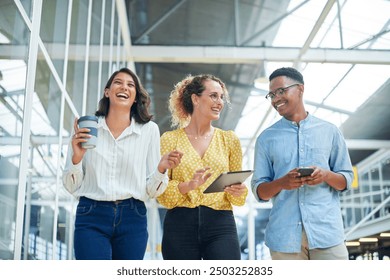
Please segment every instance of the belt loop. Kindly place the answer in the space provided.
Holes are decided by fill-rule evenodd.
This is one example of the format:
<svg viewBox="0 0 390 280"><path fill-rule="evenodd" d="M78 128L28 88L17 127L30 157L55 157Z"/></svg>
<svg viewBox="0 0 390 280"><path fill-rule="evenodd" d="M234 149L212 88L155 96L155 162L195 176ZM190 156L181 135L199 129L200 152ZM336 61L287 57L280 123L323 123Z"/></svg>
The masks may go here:
<svg viewBox="0 0 390 280"><path fill-rule="evenodd" d="M133 197L132 197L129 199L130 203L130 208L133 209L135 208L135 201Z"/></svg>

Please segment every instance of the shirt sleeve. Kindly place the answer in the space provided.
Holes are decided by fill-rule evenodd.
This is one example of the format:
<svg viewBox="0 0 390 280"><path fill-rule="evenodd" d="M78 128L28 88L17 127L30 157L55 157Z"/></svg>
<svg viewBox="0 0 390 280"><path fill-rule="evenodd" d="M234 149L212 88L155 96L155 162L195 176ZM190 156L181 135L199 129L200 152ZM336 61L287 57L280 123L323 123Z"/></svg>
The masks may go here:
<svg viewBox="0 0 390 280"><path fill-rule="evenodd" d="M64 187L70 194L74 194L81 186L82 182L84 178L84 174L82 166L82 160L81 162L75 165L72 162L73 151L71 143L69 143L68 148L68 152L65 166L62 177Z"/></svg>
<svg viewBox="0 0 390 280"><path fill-rule="evenodd" d="M255 198L258 202L268 202L268 200L263 200L259 197L257 193L257 189L259 185L265 182L271 182L274 177L274 173L272 168L271 161L269 158L265 144L262 140L262 134L256 141L255 147L254 162L254 172L252 176L251 183L251 189L253 194Z"/></svg>
<svg viewBox="0 0 390 280"><path fill-rule="evenodd" d="M233 131L229 131L228 138L229 155L229 159L230 171L238 171L242 170L242 151L241 144L239 139ZM248 193L248 189L246 189L245 193L238 197L236 197L230 194L226 193L226 197L232 205L239 206L241 206L245 204L246 198Z"/></svg>
<svg viewBox="0 0 390 280"><path fill-rule="evenodd" d="M182 205L185 200L187 199L187 195L185 195L181 194L178 188L179 181L175 180L169 180L168 185L165 191L161 195L157 197L157 201L163 206L169 209ZM171 171L168 172L171 173Z"/></svg>
<svg viewBox="0 0 390 280"><path fill-rule="evenodd" d="M152 130L151 137L150 145L148 151L146 164L147 164L146 170L148 175L146 181L147 193L150 198L155 198L164 192L166 188L168 183L168 179L167 172L163 174L158 171L158 165L160 161L161 157L160 152L160 140L159 142L160 135L159 130L157 125L155 125Z"/></svg>
<svg viewBox="0 0 390 280"><path fill-rule="evenodd" d="M164 192L157 197L157 201L163 206L169 209L182 204L186 200L187 196L180 193L178 186L180 182L172 179L173 175L174 169L169 169L168 174L169 180L166 188ZM160 140L161 146L161 155L162 155L176 148L177 139L178 135L175 136L175 132L167 132L162 135Z"/></svg>
<svg viewBox="0 0 390 280"><path fill-rule="evenodd" d="M346 181L346 187L343 191L350 189L353 179L353 170L346 143L342 135L340 130L336 128L336 131L333 144L330 158L329 162L331 171L336 173L341 174L345 177Z"/></svg>

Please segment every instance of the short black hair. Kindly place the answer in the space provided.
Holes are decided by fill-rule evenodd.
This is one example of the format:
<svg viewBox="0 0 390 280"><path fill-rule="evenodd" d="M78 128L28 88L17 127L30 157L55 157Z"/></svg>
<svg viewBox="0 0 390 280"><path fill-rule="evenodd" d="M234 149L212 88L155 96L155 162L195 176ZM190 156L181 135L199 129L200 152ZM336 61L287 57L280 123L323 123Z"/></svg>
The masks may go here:
<svg viewBox="0 0 390 280"><path fill-rule="evenodd" d="M285 76L294 80L302 84L304 84L303 76L299 71L294 68L290 67L281 67L283 68L276 69L269 77L269 81L270 81L275 78L281 76Z"/></svg>

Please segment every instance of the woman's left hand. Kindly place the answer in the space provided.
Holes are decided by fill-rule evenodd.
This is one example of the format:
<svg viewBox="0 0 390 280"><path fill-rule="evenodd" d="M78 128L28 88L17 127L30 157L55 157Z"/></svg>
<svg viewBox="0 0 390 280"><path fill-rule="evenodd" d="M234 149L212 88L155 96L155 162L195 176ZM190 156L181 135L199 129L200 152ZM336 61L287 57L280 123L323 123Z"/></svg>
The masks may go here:
<svg viewBox="0 0 390 280"><path fill-rule="evenodd" d="M242 184L236 184L228 186L223 190L233 196L237 197L243 195L246 191L246 186L243 182Z"/></svg>

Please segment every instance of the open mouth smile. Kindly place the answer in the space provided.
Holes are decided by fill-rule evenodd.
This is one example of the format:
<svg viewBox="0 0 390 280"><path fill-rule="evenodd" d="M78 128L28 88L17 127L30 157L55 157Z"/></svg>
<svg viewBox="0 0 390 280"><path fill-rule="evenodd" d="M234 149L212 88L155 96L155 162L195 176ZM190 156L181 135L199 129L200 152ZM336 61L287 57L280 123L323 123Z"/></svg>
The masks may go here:
<svg viewBox="0 0 390 280"><path fill-rule="evenodd" d="M127 94L123 93L120 93L116 94L116 97L124 99L128 99L129 97Z"/></svg>

